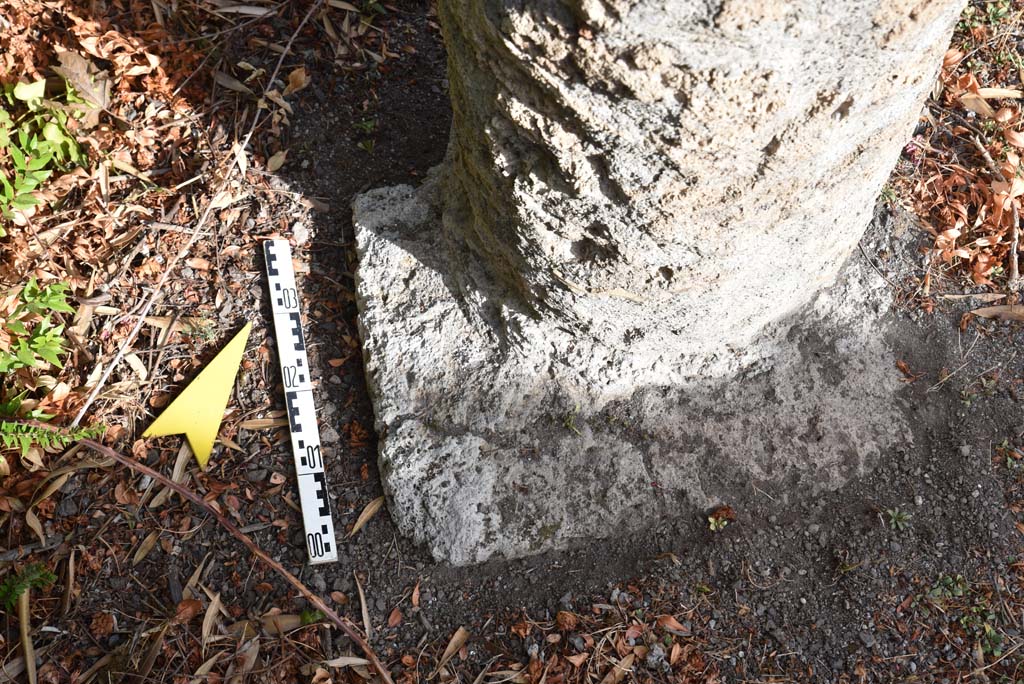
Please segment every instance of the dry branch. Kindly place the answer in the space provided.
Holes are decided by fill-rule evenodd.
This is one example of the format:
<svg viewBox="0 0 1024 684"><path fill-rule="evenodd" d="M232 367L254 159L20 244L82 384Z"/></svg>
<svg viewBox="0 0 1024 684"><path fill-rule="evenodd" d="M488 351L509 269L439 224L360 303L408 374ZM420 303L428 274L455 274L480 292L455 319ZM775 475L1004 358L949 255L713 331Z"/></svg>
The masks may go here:
<svg viewBox="0 0 1024 684"><path fill-rule="evenodd" d="M369 644L347 620L339 615L318 596L309 589L296 577L270 556L217 509L197 494L153 469L119 453L111 448L90 439L83 439L80 443L97 452L111 458L134 471L149 477L183 497L214 517L223 528L249 549L251 553L273 570L297 590L308 601L357 645L380 674L385 684L393 684L391 677Z"/></svg>

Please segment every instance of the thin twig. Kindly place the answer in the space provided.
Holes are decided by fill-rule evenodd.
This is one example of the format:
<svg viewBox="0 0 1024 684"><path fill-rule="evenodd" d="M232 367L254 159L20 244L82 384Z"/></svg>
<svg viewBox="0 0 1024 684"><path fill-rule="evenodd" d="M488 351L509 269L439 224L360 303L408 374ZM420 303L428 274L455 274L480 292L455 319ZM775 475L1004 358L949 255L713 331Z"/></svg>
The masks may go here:
<svg viewBox="0 0 1024 684"><path fill-rule="evenodd" d="M357 645L380 674L385 684L394 684L388 671L380 661L370 645L362 637L347 619L341 617L318 596L309 589L296 577L259 547L254 541L235 526L228 518L197 494L159 472L91 439L82 439L79 443L99 453L109 457L136 472L149 477L191 502L215 518L226 531L248 548L250 552L278 574ZM33 421L35 425L45 426Z"/></svg>
<svg viewBox="0 0 1024 684"><path fill-rule="evenodd" d="M162 296L163 287L179 262L189 251L202 234L202 230L218 204L214 200L227 190L232 180L235 166L233 159L227 155L225 176L207 204L188 241L171 259L141 311L134 326L120 346L112 361L104 371L69 427L77 427L95 401L111 374L133 343L153 306ZM318 0L311 7L289 39L268 81L264 92L273 85L295 40L315 11L322 5L323 0ZM260 118L257 112L240 148L244 150L248 145L257 128Z"/></svg>

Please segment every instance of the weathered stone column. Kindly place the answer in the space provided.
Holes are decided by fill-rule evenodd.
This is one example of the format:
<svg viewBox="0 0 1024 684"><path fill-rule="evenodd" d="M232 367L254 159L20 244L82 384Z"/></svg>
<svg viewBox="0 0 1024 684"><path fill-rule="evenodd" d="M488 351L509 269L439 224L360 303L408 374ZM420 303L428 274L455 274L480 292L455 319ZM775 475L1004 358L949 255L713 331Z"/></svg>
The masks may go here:
<svg viewBox="0 0 1024 684"><path fill-rule="evenodd" d="M915 121L964 0L728 0L702 3L665 0L441 0L438 7L448 49L454 125L447 161L423 187L374 190L355 201L361 317L369 382L377 413L382 468L393 514L401 528L453 563L538 551L582 538L632 530L662 516L741 497L754 483L831 488L862 471L887 447L909 437L888 369L893 365L871 324L878 318L877 282L856 266L839 275L869 222L875 199Z"/></svg>

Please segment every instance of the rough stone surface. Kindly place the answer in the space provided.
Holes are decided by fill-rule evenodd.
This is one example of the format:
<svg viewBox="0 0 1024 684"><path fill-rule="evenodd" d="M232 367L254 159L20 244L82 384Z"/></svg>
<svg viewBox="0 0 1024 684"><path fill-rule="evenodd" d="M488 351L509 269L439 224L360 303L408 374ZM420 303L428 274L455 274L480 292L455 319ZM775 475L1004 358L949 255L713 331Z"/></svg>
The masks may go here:
<svg viewBox="0 0 1024 684"><path fill-rule="evenodd" d="M445 200L445 231L459 260L480 260L504 288L503 297L526 311L554 318L621 354L677 353L677 364L702 364L759 336L763 326L792 313L833 280L870 220L872 206L919 114L924 93L933 82L963 0L788 0L681 2L658 0L443 0L438 7L448 51L454 122ZM455 262L453 272L462 288L475 289L463 264Z"/></svg>
<svg viewBox="0 0 1024 684"><path fill-rule="evenodd" d="M371 191L353 203L359 266L356 283L368 378L377 416L381 469L394 517L402 531L429 545L435 556L457 563L528 554L605 534L640 530L660 518L737 500L765 481L811 490L836 487L870 467L890 446L910 439L884 339L882 283L870 270L852 265L831 289L869 220L873 201L918 113L923 92L931 82L962 1L724 2L447 0L438 5L448 47L454 124L448 159L418 191L405 186Z"/></svg>
<svg viewBox="0 0 1024 684"><path fill-rule="evenodd" d="M809 308L773 327L747 352L750 360L736 376L720 380L702 376L659 382L657 368L613 366L596 345L564 328L558 321L505 311L501 318L517 331L513 342L494 326L492 315L452 294L451 267L442 243L436 181L416 190L406 186L371 191L357 199L358 288L368 381L377 416L381 469L393 516L403 532L428 545L435 557L466 564L495 556L520 556L615 532L639 531L665 517L743 500L762 482L785 482L804 493L833 488L869 469L890 447L911 441L908 423L895 398L900 385L879 319L887 305L885 284L866 264L852 263L837 286L818 296ZM622 375L622 385L594 384L587 379L606 371Z"/></svg>

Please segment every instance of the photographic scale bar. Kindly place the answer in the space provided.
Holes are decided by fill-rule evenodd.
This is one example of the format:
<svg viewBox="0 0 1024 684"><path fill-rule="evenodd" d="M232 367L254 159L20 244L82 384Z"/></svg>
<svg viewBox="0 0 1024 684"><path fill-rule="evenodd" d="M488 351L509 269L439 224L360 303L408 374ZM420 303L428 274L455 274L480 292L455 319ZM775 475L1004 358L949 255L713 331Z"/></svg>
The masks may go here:
<svg viewBox="0 0 1024 684"><path fill-rule="evenodd" d="M283 382L285 387L285 400L298 485L299 496L310 564L318 564L337 561L337 546L331 513L308 362L302 329L298 295L289 242L281 240L268 240L263 243L275 333Z"/></svg>

